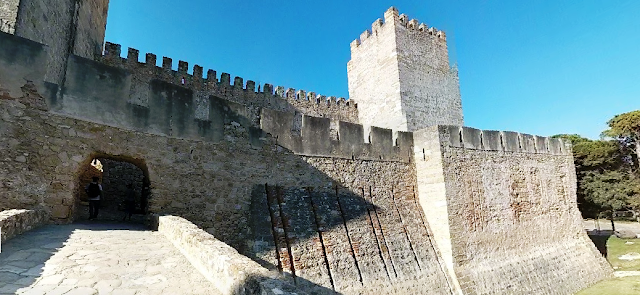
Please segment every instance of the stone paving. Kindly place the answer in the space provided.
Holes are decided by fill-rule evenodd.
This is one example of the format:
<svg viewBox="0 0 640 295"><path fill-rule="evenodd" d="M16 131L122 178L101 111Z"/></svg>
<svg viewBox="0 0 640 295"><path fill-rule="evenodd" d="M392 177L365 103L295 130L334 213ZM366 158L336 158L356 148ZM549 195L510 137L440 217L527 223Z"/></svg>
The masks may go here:
<svg viewBox="0 0 640 295"><path fill-rule="evenodd" d="M52 295L65 294L69 295L114 294L122 295L145 294L219 294L210 282L190 264L186 258L160 233L146 230L142 225L119 223L103 223L98 222L66 225L48 225L21 235L4 243L0 255L0 295L9 294L45 294Z"/></svg>

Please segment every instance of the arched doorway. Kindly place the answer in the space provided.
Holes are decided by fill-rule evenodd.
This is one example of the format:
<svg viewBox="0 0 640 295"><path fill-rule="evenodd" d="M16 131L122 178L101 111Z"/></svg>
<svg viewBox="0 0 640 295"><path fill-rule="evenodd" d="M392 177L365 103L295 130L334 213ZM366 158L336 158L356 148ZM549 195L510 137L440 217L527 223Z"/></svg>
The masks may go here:
<svg viewBox="0 0 640 295"><path fill-rule="evenodd" d="M85 191L86 186L91 182L93 177L98 177L103 189L103 195L101 199L99 212L97 220L112 221L122 220L126 217L129 219L126 212L125 200L128 190L127 186L131 184L135 197L134 213L130 220L140 222L144 221L144 216L148 211L148 202L151 190L151 184L149 180L148 171L144 160L121 156L115 156L100 154L96 154L81 164L79 170L75 195L74 221L88 220L89 216L89 206L88 197Z"/></svg>

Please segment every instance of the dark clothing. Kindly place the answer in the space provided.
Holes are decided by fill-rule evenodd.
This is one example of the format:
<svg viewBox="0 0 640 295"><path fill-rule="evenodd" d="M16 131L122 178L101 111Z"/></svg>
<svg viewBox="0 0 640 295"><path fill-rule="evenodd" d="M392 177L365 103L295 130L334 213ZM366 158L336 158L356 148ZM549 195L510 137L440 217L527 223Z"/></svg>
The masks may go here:
<svg viewBox="0 0 640 295"><path fill-rule="evenodd" d="M100 200L89 200L89 211L90 215L89 219L96 219L99 211L100 204Z"/></svg>
<svg viewBox="0 0 640 295"><path fill-rule="evenodd" d="M135 210L135 204L136 204L135 200L136 196L135 191L131 188L127 189L127 190L124 202L124 208L126 213L124 217L123 216L123 220L128 216L129 220L131 217Z"/></svg>

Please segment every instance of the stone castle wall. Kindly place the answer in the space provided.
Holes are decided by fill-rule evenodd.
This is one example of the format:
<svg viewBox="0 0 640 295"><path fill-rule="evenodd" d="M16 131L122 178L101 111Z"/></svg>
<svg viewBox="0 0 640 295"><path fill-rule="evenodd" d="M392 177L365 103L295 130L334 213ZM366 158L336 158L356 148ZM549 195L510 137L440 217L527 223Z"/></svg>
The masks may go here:
<svg viewBox="0 0 640 295"><path fill-rule="evenodd" d="M18 11L19 0L8 0L0 2L0 32L13 33L13 30L14 29Z"/></svg>
<svg viewBox="0 0 640 295"><path fill-rule="evenodd" d="M349 147L348 154L322 154L334 151L314 147L314 143L304 145L310 152L299 155L277 143L278 135L265 133L257 126L276 126L289 124L260 116L254 121L248 107L227 100L213 99L219 107L218 119L209 126L218 133L213 141L205 138L179 138L173 134L155 134L97 123L52 111L40 94L38 85L17 79L2 81L2 86L20 90L18 95L0 89L0 149L4 156L0 161L0 195L0 209L44 206L50 210L53 222L70 222L79 208L73 194L81 187L79 178L93 158L130 162L145 170L151 185L149 211L182 216L231 246L269 268L286 274L295 285L327 293L336 290L344 294L357 294L383 288L391 294L419 293L450 294L449 279L442 266L414 196L415 174L408 158L388 157L376 143L344 145L329 138L330 146ZM14 66L0 69L0 77L18 67L17 62L29 67L46 67L46 63L32 64L38 57L10 60L3 52L12 50L8 44L29 48L23 54L45 55L41 45L6 34L1 36L0 62ZM312 128L305 128L304 118L301 128L301 142L307 142L304 129L311 135L331 132L324 118L315 118L324 123ZM85 82L86 89L75 88L77 101L88 100L103 88ZM73 57L91 65L93 70L103 69L103 80L120 81L110 76L114 68L94 66L95 62ZM68 85L81 85L81 76L67 76ZM389 140L379 146L401 149L392 145L390 131L381 132ZM358 146L369 151L366 155L352 154ZM34 70L43 78L43 70Z"/></svg>
<svg viewBox="0 0 640 295"><path fill-rule="evenodd" d="M390 8L384 15L384 22L379 19L355 41L351 45L351 59L348 64L350 98L360 104L360 123L405 131L413 131L435 125L463 125L463 118L457 70L450 68L445 33L434 28L430 28L414 19L410 20L405 14L399 15L395 8Z"/></svg>
<svg viewBox="0 0 640 295"><path fill-rule="evenodd" d="M572 294L600 280L611 276L610 267L591 242L582 228L582 219L576 203L576 178L570 146L564 146L560 140L510 132L485 131L454 126L440 126L423 130L416 134L416 162L420 198L434 232L439 247L450 260L446 262L454 272L464 294Z"/></svg>
<svg viewBox="0 0 640 295"><path fill-rule="evenodd" d="M0 8L0 20L5 15L10 18L15 12L14 22L15 35L22 37L47 45L48 61L47 73L45 77L45 81L61 85L65 76L67 57L72 54L92 59L101 54L106 26L108 4L108 0L57 0L55 5L46 0L21 0L4 2Z"/></svg>

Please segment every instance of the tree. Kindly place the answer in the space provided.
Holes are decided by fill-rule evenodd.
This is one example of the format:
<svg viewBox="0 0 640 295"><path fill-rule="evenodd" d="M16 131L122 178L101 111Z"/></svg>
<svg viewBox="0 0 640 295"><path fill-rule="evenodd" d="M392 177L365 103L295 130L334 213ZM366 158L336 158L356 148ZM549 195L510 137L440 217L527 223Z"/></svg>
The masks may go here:
<svg viewBox="0 0 640 295"><path fill-rule="evenodd" d="M635 168L638 168L638 157L640 154L640 143L638 142L640 139L640 110L620 114L615 116L607 122L609 129L602 132L602 136L614 138L620 142L623 148L628 148L631 152Z"/></svg>
<svg viewBox="0 0 640 295"><path fill-rule="evenodd" d="M575 134L559 134L552 137L572 142L573 146L574 161L577 177L577 195L579 208L584 217L591 217L596 218L602 213L607 213L613 223L614 211L629 209L638 209L639 201L637 196L640 191L637 183L637 179L631 169L632 163L628 160L628 156L624 149L621 149L618 141L610 140L591 140Z"/></svg>

